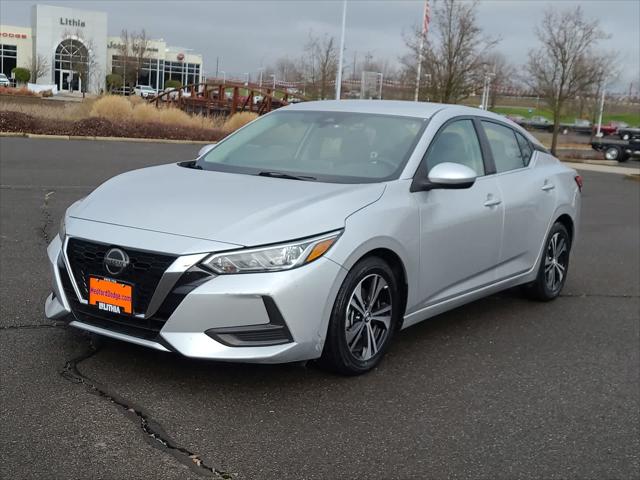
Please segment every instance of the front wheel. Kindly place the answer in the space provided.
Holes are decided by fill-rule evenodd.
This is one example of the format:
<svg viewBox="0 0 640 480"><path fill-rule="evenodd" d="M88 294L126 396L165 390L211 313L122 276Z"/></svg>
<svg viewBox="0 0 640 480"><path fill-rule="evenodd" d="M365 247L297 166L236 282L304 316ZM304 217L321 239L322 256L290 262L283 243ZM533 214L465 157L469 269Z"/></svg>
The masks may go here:
<svg viewBox="0 0 640 480"><path fill-rule="evenodd" d="M553 226L547 238L536 280L527 286L527 292L531 298L542 301L549 301L558 297L566 281L568 270L571 245L571 240L566 227L557 221Z"/></svg>
<svg viewBox="0 0 640 480"><path fill-rule="evenodd" d="M394 272L385 261L377 257L368 257L358 262L348 273L338 293L332 312L320 364L345 375L357 375L367 372L377 365L386 351L399 324L401 315L398 285Z"/></svg>

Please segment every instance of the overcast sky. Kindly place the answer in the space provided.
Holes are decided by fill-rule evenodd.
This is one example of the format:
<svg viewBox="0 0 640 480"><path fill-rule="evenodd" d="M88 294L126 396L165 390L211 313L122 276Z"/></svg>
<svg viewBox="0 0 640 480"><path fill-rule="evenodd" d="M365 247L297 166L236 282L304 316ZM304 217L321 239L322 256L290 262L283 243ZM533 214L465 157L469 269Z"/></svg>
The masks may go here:
<svg viewBox="0 0 640 480"><path fill-rule="evenodd" d="M134 1L107 0L57 1L49 0L41 3L107 12L109 35L118 35L123 28L136 31L145 28L149 37L165 39L170 46L182 46L203 54L206 74L215 74L217 56L220 61L220 70L240 75L244 72L256 72L260 65L267 65L280 56L299 57L309 32L339 36L343 1L292 0L288 1L164 1L160 0ZM637 88L640 75L640 2L636 0L555 0L481 0L478 9L479 23L486 33L502 39L496 49L505 54L514 65L522 65L530 48L537 45L533 29L540 21L545 8L563 9L581 5L588 17L599 19L602 27L612 38L601 43L602 50L619 52L622 70L616 89L627 90L632 80ZM349 0L347 13L346 57L348 62L352 61L354 50L361 54L369 50L376 57L386 57L393 61L406 52L402 34L421 22L423 1L387 0ZM0 0L0 23L29 27L31 2L23 0Z"/></svg>

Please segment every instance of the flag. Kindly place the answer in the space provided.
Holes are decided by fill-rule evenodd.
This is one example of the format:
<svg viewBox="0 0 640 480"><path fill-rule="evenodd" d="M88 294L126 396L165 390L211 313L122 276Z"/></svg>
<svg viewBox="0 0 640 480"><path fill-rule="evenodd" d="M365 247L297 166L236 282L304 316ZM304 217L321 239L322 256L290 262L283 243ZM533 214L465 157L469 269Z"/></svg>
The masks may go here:
<svg viewBox="0 0 640 480"><path fill-rule="evenodd" d="M422 33L423 37L426 37L428 30L430 19L430 11L429 0L425 0L424 7L424 12L422 29Z"/></svg>

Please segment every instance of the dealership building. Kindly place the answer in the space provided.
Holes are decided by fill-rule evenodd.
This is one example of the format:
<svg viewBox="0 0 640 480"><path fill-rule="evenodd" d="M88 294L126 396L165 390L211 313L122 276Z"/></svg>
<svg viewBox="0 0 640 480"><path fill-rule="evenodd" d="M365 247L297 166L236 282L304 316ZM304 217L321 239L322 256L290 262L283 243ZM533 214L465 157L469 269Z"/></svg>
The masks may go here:
<svg viewBox="0 0 640 480"><path fill-rule="evenodd" d="M117 73L130 79L130 72L126 75L126 62L122 52L133 48L124 49L121 37L109 37L107 13L44 5L33 5L31 12L31 27L0 24L0 72L11 78L11 70L16 67L23 67L31 70L33 59L40 59L45 67L40 77L34 80L33 75L30 82L45 85L56 85L60 91L85 91L97 93L106 88L106 74ZM203 78L203 56L182 48L168 46L163 39L149 39L141 63L135 83L149 86L162 91L167 80L178 80L184 85L201 82ZM87 85L82 86L83 78Z"/></svg>

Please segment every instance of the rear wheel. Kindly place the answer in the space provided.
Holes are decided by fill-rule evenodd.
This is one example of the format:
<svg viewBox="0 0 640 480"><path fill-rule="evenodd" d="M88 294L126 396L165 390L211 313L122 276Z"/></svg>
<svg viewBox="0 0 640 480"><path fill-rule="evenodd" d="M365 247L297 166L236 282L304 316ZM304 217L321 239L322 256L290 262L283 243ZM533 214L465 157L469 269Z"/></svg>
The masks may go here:
<svg viewBox="0 0 640 480"><path fill-rule="evenodd" d="M557 221L553 226L548 236L536 280L527 286L527 292L531 298L538 300L545 301L553 300L558 297L566 281L568 270L571 245L571 240L566 227Z"/></svg>
<svg viewBox="0 0 640 480"><path fill-rule="evenodd" d="M320 364L345 375L357 375L367 372L377 365L386 351L397 329L401 313L398 285L393 271L385 261L377 257L368 257L357 263L348 273L339 291L333 308Z"/></svg>

